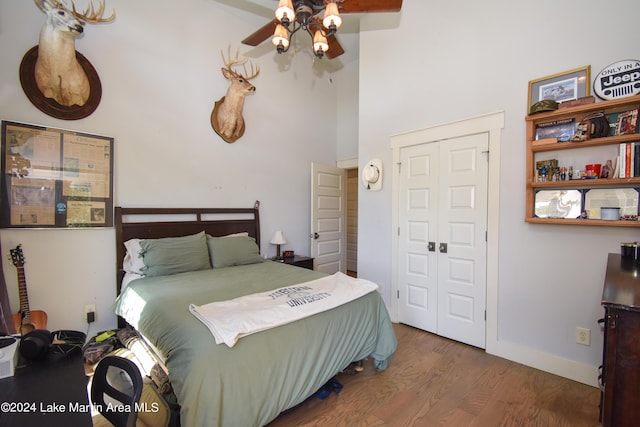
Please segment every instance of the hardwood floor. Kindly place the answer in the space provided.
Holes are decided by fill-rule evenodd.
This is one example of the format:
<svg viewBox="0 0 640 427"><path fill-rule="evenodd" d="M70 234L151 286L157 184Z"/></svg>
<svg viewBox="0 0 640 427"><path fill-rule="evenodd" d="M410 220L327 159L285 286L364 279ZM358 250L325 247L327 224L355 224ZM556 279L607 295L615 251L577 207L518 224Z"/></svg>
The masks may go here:
<svg viewBox="0 0 640 427"><path fill-rule="evenodd" d="M598 426L599 389L489 355L482 350L396 323L394 327L398 341L398 349L386 371L376 372L369 358L365 363L365 371L355 375L338 375L337 380L345 386L339 394L333 393L322 401L314 397L279 416L268 427L295 426L467 426L491 427L496 426Z"/></svg>

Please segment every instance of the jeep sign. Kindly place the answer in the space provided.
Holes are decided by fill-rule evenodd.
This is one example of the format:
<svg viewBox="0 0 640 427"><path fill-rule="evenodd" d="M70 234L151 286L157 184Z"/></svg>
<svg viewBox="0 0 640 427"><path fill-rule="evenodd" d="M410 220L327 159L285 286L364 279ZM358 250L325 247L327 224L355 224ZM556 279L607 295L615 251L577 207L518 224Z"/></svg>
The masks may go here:
<svg viewBox="0 0 640 427"><path fill-rule="evenodd" d="M595 94L601 99L608 100L622 98L640 93L640 60L626 60L617 62L606 67L596 76L593 86Z"/></svg>

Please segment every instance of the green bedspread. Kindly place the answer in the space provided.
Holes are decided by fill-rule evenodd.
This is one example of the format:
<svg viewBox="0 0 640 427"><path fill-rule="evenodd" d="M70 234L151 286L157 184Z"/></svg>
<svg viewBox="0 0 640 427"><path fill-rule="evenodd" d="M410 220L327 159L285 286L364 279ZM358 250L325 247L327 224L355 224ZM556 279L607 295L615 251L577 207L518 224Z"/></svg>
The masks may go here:
<svg viewBox="0 0 640 427"><path fill-rule="evenodd" d="M269 261L261 263L139 279L131 282L116 301L115 311L146 337L163 353L172 383L181 408L181 427L214 426L262 426L277 417L279 413L305 400L336 374L347 367L351 362L371 356L377 369L384 371L398 344L386 308L378 292L373 292L349 303L298 321L242 338L233 348L216 344L208 328L189 312L189 303L200 305L300 283L322 277L322 273Z"/></svg>

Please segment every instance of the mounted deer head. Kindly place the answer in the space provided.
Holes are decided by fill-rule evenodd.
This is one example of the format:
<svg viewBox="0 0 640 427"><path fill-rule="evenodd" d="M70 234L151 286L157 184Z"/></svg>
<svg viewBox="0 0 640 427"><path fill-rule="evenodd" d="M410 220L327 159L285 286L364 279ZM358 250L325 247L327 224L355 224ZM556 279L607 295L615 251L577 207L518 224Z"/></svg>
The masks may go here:
<svg viewBox="0 0 640 427"><path fill-rule="evenodd" d="M251 62L251 75L248 75L246 67L247 58L238 58L238 51L236 51L235 59L230 59L231 55L229 46L228 51L229 59L225 59L224 55L221 51L223 63L227 67L221 69L224 77L230 81L230 85L224 97L217 101L211 115L211 122L214 129L226 142L232 143L243 135L245 128L244 120L242 114L245 94L256 91L256 87L248 82L259 75L259 66L254 71L254 67ZM238 72L233 70L233 67L243 65L244 75Z"/></svg>
<svg viewBox="0 0 640 427"><path fill-rule="evenodd" d="M78 13L72 0L70 9L60 0L34 0L35 4L47 15L47 19L41 30L39 40L38 57L35 67L35 78L38 88L46 98L50 98L64 106L83 105L87 102L90 92L89 81L85 72L76 59L75 43L75 37L82 33L85 23L111 22L115 17L115 12L108 18L103 18L104 8L104 0L100 0L99 6L95 9L91 0L84 13Z"/></svg>

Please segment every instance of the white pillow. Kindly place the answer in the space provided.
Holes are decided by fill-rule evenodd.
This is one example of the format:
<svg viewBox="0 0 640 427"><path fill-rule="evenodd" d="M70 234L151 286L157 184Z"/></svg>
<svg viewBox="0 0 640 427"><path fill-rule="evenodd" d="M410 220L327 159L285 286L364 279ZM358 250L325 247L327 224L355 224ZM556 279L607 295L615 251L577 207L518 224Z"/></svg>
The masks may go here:
<svg viewBox="0 0 640 427"><path fill-rule="evenodd" d="M223 236L219 236L224 238L231 237L248 237L249 235L249 233L247 232L237 232L239 233L235 233Z"/></svg>
<svg viewBox="0 0 640 427"><path fill-rule="evenodd" d="M128 273L132 273L140 275L144 275L143 267L145 266L141 252L143 251L140 245L141 239L131 239L124 243L126 249L126 253L125 257L123 261L123 267L124 271Z"/></svg>

